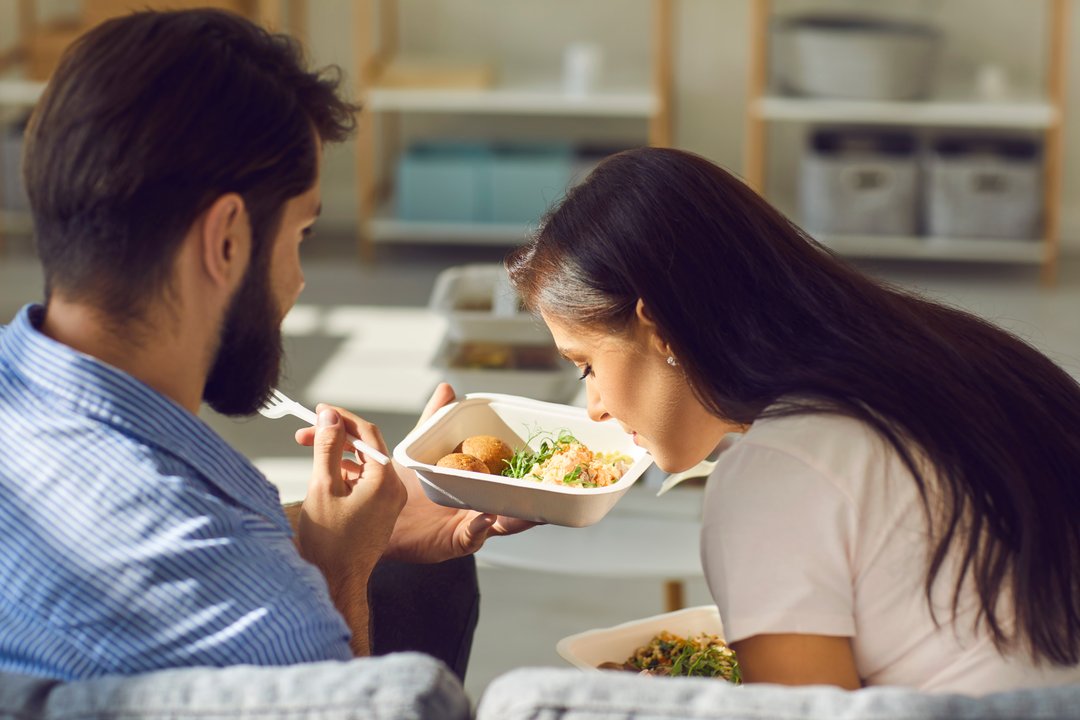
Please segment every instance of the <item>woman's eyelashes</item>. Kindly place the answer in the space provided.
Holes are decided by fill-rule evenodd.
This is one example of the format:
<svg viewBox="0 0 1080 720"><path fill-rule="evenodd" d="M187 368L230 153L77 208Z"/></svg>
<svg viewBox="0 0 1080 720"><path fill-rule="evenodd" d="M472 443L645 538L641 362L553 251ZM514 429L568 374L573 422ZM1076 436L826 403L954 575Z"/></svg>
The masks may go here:
<svg viewBox="0 0 1080 720"><path fill-rule="evenodd" d="M592 374L592 366L589 364L585 364L583 368L579 368L583 371L579 379L584 380Z"/></svg>

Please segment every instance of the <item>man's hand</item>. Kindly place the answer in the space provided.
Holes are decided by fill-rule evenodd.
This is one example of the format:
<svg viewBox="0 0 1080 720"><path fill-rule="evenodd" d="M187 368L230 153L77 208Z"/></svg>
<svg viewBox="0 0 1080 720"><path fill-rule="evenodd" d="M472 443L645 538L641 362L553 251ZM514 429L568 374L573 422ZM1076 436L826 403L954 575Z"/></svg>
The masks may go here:
<svg viewBox="0 0 1080 720"><path fill-rule="evenodd" d="M386 446L377 427L342 409L319 404L317 427L298 430L295 438L302 445L315 447L313 470L306 497L301 507L297 527L297 546L302 556L317 566L326 577L335 606L341 611L353 633L353 651L360 656L369 650L368 632L367 582L373 568L384 552L400 512L407 498L407 493L392 466L384 466L372 461L358 463L343 459L347 432L386 453Z"/></svg>
<svg viewBox="0 0 1080 720"><path fill-rule="evenodd" d="M439 562L477 552L489 536L515 534L535 525L535 523L518 519L441 506L428 499L413 471L395 463L396 470L408 492L408 500L399 517L386 551L387 556L401 561L418 563ZM423 423L437 410L455 399L454 391L448 384L442 383L437 387L420 417L418 424Z"/></svg>

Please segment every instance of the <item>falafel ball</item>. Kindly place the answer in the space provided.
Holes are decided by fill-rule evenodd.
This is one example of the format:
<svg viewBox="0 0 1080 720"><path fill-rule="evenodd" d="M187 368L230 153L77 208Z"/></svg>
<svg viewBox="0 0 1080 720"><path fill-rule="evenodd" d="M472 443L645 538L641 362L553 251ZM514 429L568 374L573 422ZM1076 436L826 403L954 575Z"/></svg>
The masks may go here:
<svg viewBox="0 0 1080 720"><path fill-rule="evenodd" d="M461 445L461 452L474 456L484 462L492 474L500 474L507 467L507 463L513 456L514 452L508 444L497 437L488 435L477 435L465 439Z"/></svg>
<svg viewBox="0 0 1080 720"><path fill-rule="evenodd" d="M490 474L488 467L482 460L470 454L456 452L445 455L437 461L436 466L451 469L464 470L483 473Z"/></svg>

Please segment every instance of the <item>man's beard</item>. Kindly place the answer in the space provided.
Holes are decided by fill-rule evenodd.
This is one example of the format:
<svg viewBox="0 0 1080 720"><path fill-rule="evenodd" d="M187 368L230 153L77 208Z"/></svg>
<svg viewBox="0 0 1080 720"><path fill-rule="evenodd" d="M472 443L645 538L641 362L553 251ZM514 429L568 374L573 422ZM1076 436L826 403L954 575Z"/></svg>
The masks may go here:
<svg viewBox="0 0 1080 720"><path fill-rule="evenodd" d="M269 268L254 264L248 271L242 285L232 298L223 323L218 349L203 392L203 400L218 413L234 416L246 416L255 413L267 399L279 380L283 352L279 313L269 287Z"/></svg>

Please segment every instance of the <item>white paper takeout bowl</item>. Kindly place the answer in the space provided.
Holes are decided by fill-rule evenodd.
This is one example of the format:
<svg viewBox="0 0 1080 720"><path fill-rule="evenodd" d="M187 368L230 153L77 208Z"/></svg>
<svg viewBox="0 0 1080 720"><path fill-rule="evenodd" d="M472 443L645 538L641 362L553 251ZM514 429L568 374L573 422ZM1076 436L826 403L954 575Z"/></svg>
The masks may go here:
<svg viewBox="0 0 1080 720"><path fill-rule="evenodd" d="M444 506L466 508L563 526L582 527L595 523L604 516L652 463L652 457L614 422L597 423L588 418L585 409L516 396L490 393L474 393L442 408L410 433L394 450L394 460L415 471L427 496L433 501ZM466 438L476 435L494 435L517 449L539 430L555 436L566 429L594 452L618 452L629 456L633 463L615 484L598 488L579 488L438 467L434 464Z"/></svg>
<svg viewBox="0 0 1080 720"><path fill-rule="evenodd" d="M597 670L599 665L605 662L623 663L639 648L647 644L663 630L684 637L704 633L714 634L723 639L723 627L716 605L703 605L647 617L606 628L589 630L563 638L556 644L556 650L560 656L574 666L590 670Z"/></svg>

